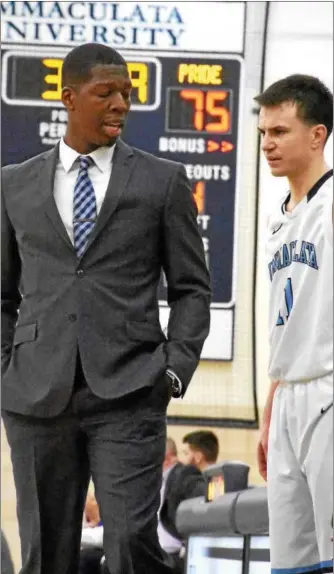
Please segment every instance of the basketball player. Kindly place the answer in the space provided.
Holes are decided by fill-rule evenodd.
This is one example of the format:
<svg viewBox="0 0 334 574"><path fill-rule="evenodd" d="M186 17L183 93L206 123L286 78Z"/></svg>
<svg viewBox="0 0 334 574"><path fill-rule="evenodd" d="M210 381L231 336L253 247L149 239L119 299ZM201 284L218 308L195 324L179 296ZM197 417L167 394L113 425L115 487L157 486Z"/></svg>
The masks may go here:
<svg viewBox="0 0 334 574"><path fill-rule="evenodd" d="M321 574L333 572L333 558L331 521L333 509L333 302L333 237L332 216L333 194L333 171L325 164L324 147L332 131L333 115L333 95L317 78L303 75L293 75L275 83L254 99L260 104L259 131L262 137L262 149L274 177L287 177L288 190L268 220L267 266L270 283L270 304L269 313L270 347L269 373L272 383L267 401L258 449L258 462L261 475L268 480L269 518L272 574Z"/></svg>

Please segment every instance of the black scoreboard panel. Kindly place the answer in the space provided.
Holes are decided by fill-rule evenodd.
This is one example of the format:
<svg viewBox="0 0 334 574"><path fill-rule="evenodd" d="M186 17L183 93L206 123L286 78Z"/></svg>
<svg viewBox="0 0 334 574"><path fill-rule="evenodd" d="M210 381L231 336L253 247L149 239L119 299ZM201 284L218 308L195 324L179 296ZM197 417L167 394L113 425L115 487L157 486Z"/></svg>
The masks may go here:
<svg viewBox="0 0 334 574"><path fill-rule="evenodd" d="M124 52L133 84L132 97L132 109L122 137L129 144L161 157L183 163L191 180L199 214L198 221L202 236L208 265L211 273L213 293L213 307L230 307L234 301L233 284L237 164L240 94L242 63L241 59L233 56L142 52L138 56ZM48 47L27 48L27 49L2 48L2 165L20 162L52 147L65 131L67 118L61 102L61 66L66 51ZM166 289L162 280L159 295L161 301L166 301Z"/></svg>
<svg viewBox="0 0 334 574"><path fill-rule="evenodd" d="M193 133L195 135L200 133L213 134L231 134L231 105L232 97L231 90L223 90L207 88L177 88L173 87L168 89L167 98L166 131L171 132Z"/></svg>
<svg viewBox="0 0 334 574"><path fill-rule="evenodd" d="M61 99L61 73L63 57L57 56L45 55L37 48L34 53L25 53L21 51L10 51L4 54L3 63L3 98L9 105L36 106L34 107L60 105ZM134 109L148 110L157 106L160 93L160 78L158 72L160 68L158 60L151 58L148 60L134 59L128 62L128 67L131 75L133 86L132 103Z"/></svg>

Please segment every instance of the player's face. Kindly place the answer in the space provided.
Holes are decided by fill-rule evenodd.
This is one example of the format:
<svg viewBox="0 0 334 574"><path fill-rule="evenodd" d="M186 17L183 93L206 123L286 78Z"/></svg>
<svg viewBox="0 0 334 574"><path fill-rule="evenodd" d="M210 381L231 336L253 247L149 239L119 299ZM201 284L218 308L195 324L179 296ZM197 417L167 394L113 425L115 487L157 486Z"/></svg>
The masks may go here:
<svg viewBox="0 0 334 574"><path fill-rule="evenodd" d="M119 65L99 65L92 68L90 80L77 87L67 87L63 89L63 101L69 113L68 133L78 141L82 149L87 149L86 153L98 147L112 145L120 135L124 126L126 117L130 108L131 81L126 67Z"/></svg>
<svg viewBox="0 0 334 574"><path fill-rule="evenodd" d="M306 124L297 116L297 106L290 102L285 102L279 105L271 107L261 107L260 111L258 128L262 138L262 149L269 165L272 175L279 177L284 176L289 177L296 176L303 173L308 167L312 156L312 147L314 127Z"/></svg>

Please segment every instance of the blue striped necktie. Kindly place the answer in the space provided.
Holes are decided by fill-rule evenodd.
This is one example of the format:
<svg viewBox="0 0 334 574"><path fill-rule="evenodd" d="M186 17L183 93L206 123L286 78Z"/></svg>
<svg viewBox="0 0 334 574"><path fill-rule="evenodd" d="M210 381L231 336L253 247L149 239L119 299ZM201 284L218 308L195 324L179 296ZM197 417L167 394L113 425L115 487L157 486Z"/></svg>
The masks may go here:
<svg viewBox="0 0 334 574"><path fill-rule="evenodd" d="M88 167L94 163L93 159L88 156L79 156L80 166L78 177L74 188L73 211L73 222L74 244L78 257L82 255L88 242L89 236L96 222L97 213L96 204L96 200L93 186L88 174Z"/></svg>

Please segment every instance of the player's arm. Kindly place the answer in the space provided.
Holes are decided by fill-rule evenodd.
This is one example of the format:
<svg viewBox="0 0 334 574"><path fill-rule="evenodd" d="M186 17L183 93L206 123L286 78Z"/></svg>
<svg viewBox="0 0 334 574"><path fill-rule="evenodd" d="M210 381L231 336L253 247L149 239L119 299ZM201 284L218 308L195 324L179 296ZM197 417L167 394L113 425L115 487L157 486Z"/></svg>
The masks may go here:
<svg viewBox="0 0 334 574"><path fill-rule="evenodd" d="M271 417L274 396L278 385L280 381L272 381L267 398L264 409L263 420L260 429L260 435L258 444L257 449L257 457L258 469L261 476L264 480L267 480L267 464L268 442L269 432ZM268 233L269 231L270 219L270 215L267 215L266 226Z"/></svg>
<svg viewBox="0 0 334 574"><path fill-rule="evenodd" d="M267 464L268 442L269 432L271 417L274 396L277 388L279 384L279 381L272 381L265 406L264 411L263 419L260 432L260 437L257 449L257 457L258 467L261 477L265 480L267 480Z"/></svg>
<svg viewBox="0 0 334 574"><path fill-rule="evenodd" d="M269 427L271 418L272 408L274 396L276 390L278 385L279 385L279 381L273 381L271 384L267 399L264 410L263 420L262 427L265 426Z"/></svg>

